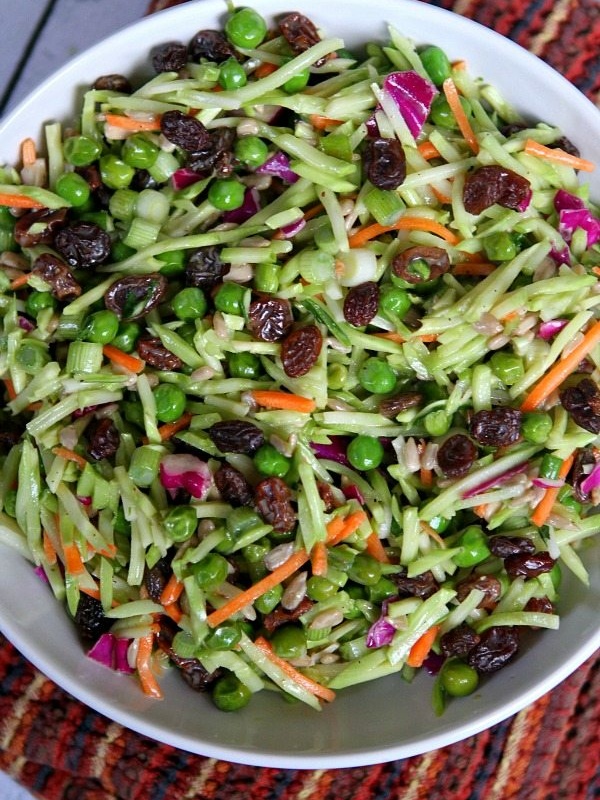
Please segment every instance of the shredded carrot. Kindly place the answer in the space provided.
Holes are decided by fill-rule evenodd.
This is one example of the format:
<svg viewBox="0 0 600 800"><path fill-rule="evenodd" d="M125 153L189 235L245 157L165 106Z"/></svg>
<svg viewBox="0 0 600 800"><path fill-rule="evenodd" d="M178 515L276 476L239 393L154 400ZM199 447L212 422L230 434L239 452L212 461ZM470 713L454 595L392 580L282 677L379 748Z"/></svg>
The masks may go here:
<svg viewBox="0 0 600 800"><path fill-rule="evenodd" d="M497 269L496 265L488 262L465 261L456 264L452 269L452 274L456 276L473 277L484 277L489 275Z"/></svg>
<svg viewBox="0 0 600 800"><path fill-rule="evenodd" d="M373 223L359 230L349 237L349 244L351 248L361 247L372 239L387 232L395 230L415 230L426 231L439 236L447 241L451 244L457 244L459 240L458 236L435 220L426 217L406 216L402 216L397 221L390 225L382 225L378 223Z"/></svg>
<svg viewBox="0 0 600 800"><path fill-rule="evenodd" d="M417 147L417 149L421 156L427 160L430 160L441 156L437 148L429 141L425 141L420 143Z"/></svg>
<svg viewBox="0 0 600 800"><path fill-rule="evenodd" d="M347 538L352 534L367 520L367 516L363 510L353 512L343 519L343 523L341 527L337 524L334 528L333 519L327 526L327 543L331 546L335 545Z"/></svg>
<svg viewBox="0 0 600 800"><path fill-rule="evenodd" d="M260 79L266 77L274 72L278 69L277 65L269 62L263 62L258 65L253 74L255 78Z"/></svg>
<svg viewBox="0 0 600 800"><path fill-rule="evenodd" d="M487 504L483 503L484 504L479 504L473 508L473 513L474 511L475 515L481 518L485 518L487 511Z"/></svg>
<svg viewBox="0 0 600 800"><path fill-rule="evenodd" d="M334 516L326 526L327 538L327 544L333 544L338 534L340 533L344 526L344 517L340 516Z"/></svg>
<svg viewBox="0 0 600 800"><path fill-rule="evenodd" d="M441 191L436 188L435 186L431 185L431 190L434 195L440 204L445 205L451 205L452 201L451 197L445 194Z"/></svg>
<svg viewBox="0 0 600 800"><path fill-rule="evenodd" d="M269 642L264 637L260 636L253 642L269 660L277 666L300 687L317 697L328 702L332 702L335 698L335 692L301 673L287 661L281 658L275 654Z"/></svg>
<svg viewBox="0 0 600 800"><path fill-rule="evenodd" d="M316 130L321 130L341 124L341 121L324 116L316 114L311 114L309 118L312 125Z"/></svg>
<svg viewBox="0 0 600 800"><path fill-rule="evenodd" d="M66 571L72 575L79 575L85 573L85 566L78 548L75 544L67 544L63 546L64 562Z"/></svg>
<svg viewBox="0 0 600 800"><path fill-rule="evenodd" d="M103 345L103 355L115 364L135 373L139 373L143 371L145 364L142 360L131 355L110 344Z"/></svg>
<svg viewBox="0 0 600 800"><path fill-rule="evenodd" d="M327 547L325 543L321 541L315 543L311 551L310 559L311 561L312 574L316 576L324 576L327 574L328 564L328 558Z"/></svg>
<svg viewBox="0 0 600 800"><path fill-rule="evenodd" d="M415 668L422 666L430 651L437 635L440 629L440 625L434 625L423 634L415 643L412 647L408 656L407 661L408 666Z"/></svg>
<svg viewBox="0 0 600 800"><path fill-rule="evenodd" d="M287 410L305 413L309 413L315 410L316 404L314 400L291 393L275 390L254 390L249 393L253 399L257 404L266 408Z"/></svg>
<svg viewBox="0 0 600 800"><path fill-rule="evenodd" d="M366 539L366 552L372 557L381 563L390 563L390 560L385 550L379 537L374 530Z"/></svg>
<svg viewBox="0 0 600 800"><path fill-rule="evenodd" d="M387 332L375 333L374 336L401 344L407 341L405 337L396 332L391 331ZM438 335L433 333L431 334L416 335L410 339L417 339L425 343L429 343L437 341Z"/></svg>
<svg viewBox="0 0 600 800"><path fill-rule="evenodd" d="M304 213L304 219L308 221L309 220L319 215L324 209L323 205L321 203L317 203L317 204L308 209Z"/></svg>
<svg viewBox="0 0 600 800"><path fill-rule="evenodd" d="M79 587L79 591L99 601L101 597L99 589L86 586Z"/></svg>
<svg viewBox="0 0 600 800"><path fill-rule="evenodd" d="M57 563L57 553L53 543L48 533L45 529L43 532L42 541L44 554L48 564L53 565Z"/></svg>
<svg viewBox="0 0 600 800"><path fill-rule="evenodd" d="M9 289L12 291L15 291L27 285L29 277L29 273L24 273L20 275L12 280L9 285Z"/></svg>
<svg viewBox="0 0 600 800"><path fill-rule="evenodd" d="M439 544L442 549L446 549L446 544L442 537L438 533L434 528L425 521L421 520L420 525L421 529L431 538Z"/></svg>
<svg viewBox="0 0 600 800"><path fill-rule="evenodd" d="M287 561L244 591L230 599L222 606L208 615L206 621L210 627L216 627L246 606L252 603L267 591L280 584L295 572L310 559L306 550L302 549L293 554Z"/></svg>
<svg viewBox="0 0 600 800"><path fill-rule="evenodd" d="M545 523L552 510L552 508L561 488L551 487L546 490L544 495L541 500L535 508L530 518L533 524L541 528ZM558 472L558 479L565 479L570 470L574 460L575 454L573 453L564 460Z"/></svg>
<svg viewBox="0 0 600 800"><path fill-rule="evenodd" d="M141 685L144 693L157 699L162 699L163 695L160 687L152 670L152 654L154 638L154 633L150 633L138 639L138 648L136 658L136 666Z"/></svg>
<svg viewBox="0 0 600 800"><path fill-rule="evenodd" d="M508 322L518 318L521 316L521 312L518 310L515 310L508 312L499 319L503 322Z"/></svg>
<svg viewBox="0 0 600 800"><path fill-rule="evenodd" d="M430 468L421 467L420 472L420 479L421 483L425 488L429 488L432 486L433 478L433 474Z"/></svg>
<svg viewBox="0 0 600 800"><path fill-rule="evenodd" d="M12 381L8 378L3 380L9 400L13 400L16 398L17 394Z"/></svg>
<svg viewBox="0 0 600 800"><path fill-rule="evenodd" d="M600 341L600 321L597 321L586 333L580 343L564 358L555 364L541 379L527 396L521 405L521 410L527 412L535 410L578 366L583 359L592 351Z"/></svg>
<svg viewBox="0 0 600 800"><path fill-rule="evenodd" d="M179 623L183 616L183 613L177 603L173 603L164 607L164 613L171 618L174 622Z"/></svg>
<svg viewBox="0 0 600 800"><path fill-rule="evenodd" d="M529 155L535 156L559 164L588 172L592 172L595 168L595 164L590 161L571 154L559 148L552 148L541 144L531 139L527 139L525 143L523 152Z"/></svg>
<svg viewBox="0 0 600 800"><path fill-rule="evenodd" d="M82 471L88 464L85 458L74 451L65 447L57 446L52 449L52 451L55 455L78 465Z"/></svg>
<svg viewBox="0 0 600 800"><path fill-rule="evenodd" d="M174 572L164 587L160 597L160 603L164 606L172 605L178 601L184 588L184 584L177 577Z"/></svg>
<svg viewBox="0 0 600 800"><path fill-rule="evenodd" d="M172 423L168 423L159 427L158 431L162 442L168 440L178 432L188 427L192 418L192 414L186 411L179 419ZM143 441L146 445L149 442L144 437Z"/></svg>
<svg viewBox="0 0 600 800"><path fill-rule="evenodd" d="M124 115L109 113L105 113L105 119L106 123L119 128L133 132L150 131L160 130L160 116L156 116L151 119L137 119Z"/></svg>
<svg viewBox="0 0 600 800"><path fill-rule="evenodd" d="M21 142L21 158L23 166L30 166L34 164L37 158L36 148L34 140L28 137Z"/></svg>
<svg viewBox="0 0 600 800"><path fill-rule="evenodd" d="M467 61L463 59L459 59L457 60L452 62L451 65L453 70L465 70L467 67Z"/></svg>
<svg viewBox="0 0 600 800"><path fill-rule="evenodd" d="M93 551L107 558L114 558L117 552L117 546L112 543L111 544L107 544L107 546L99 550Z"/></svg>
<svg viewBox="0 0 600 800"><path fill-rule="evenodd" d="M591 270L595 275L600 276L600 267L593 267Z"/></svg>
<svg viewBox="0 0 600 800"><path fill-rule="evenodd" d="M468 145L474 154L478 154L479 150L479 145L474 131L460 102L459 94L453 79L450 77L443 82L443 88L444 94L461 132Z"/></svg>
<svg viewBox="0 0 600 800"><path fill-rule="evenodd" d="M34 209L45 208L44 204L26 195L20 194L4 193L0 193L0 206L6 206L12 208Z"/></svg>

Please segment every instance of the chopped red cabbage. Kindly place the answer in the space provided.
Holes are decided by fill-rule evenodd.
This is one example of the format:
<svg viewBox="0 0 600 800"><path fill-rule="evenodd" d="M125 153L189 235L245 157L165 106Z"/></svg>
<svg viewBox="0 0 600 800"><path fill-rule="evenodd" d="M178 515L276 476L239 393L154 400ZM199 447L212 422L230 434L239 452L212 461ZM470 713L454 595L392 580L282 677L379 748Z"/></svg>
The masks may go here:
<svg viewBox="0 0 600 800"><path fill-rule="evenodd" d="M283 226L279 229L279 232L284 239L288 239L292 238L304 228L306 224L305 218L301 218L296 221L287 225Z"/></svg>
<svg viewBox="0 0 600 800"><path fill-rule="evenodd" d="M558 479L553 479L541 477L532 478L532 482L535 486L547 489L550 488L561 488L564 484L564 480Z"/></svg>
<svg viewBox="0 0 600 800"><path fill-rule="evenodd" d="M562 209L559 213L559 224L558 229L560 233L566 241L570 242L575 229L580 228L586 231L587 235L587 247L590 247L600 241L600 219L594 217L588 209L584 208L573 208L571 209Z"/></svg>
<svg viewBox="0 0 600 800"><path fill-rule="evenodd" d="M29 332L35 329L35 325L29 320L25 317L18 315L18 324L21 329Z"/></svg>
<svg viewBox="0 0 600 800"><path fill-rule="evenodd" d="M537 336L545 340L548 340L552 338L557 334L568 324L568 320L564 319L554 319L541 323L538 328Z"/></svg>
<svg viewBox="0 0 600 800"><path fill-rule="evenodd" d="M445 660L444 656L435 652L436 651L431 651L423 663L423 667L428 674L434 676L438 674Z"/></svg>
<svg viewBox="0 0 600 800"><path fill-rule="evenodd" d="M599 487L600 487L600 464L596 464L588 476L581 482L580 487L582 494L586 494Z"/></svg>
<svg viewBox="0 0 600 800"><path fill-rule="evenodd" d="M493 478L487 480L467 491L462 494L463 499L467 499L505 482L512 477L523 472L528 468L528 463L518 465L507 470L503 473Z"/></svg>
<svg viewBox="0 0 600 800"><path fill-rule="evenodd" d="M553 245L549 253L549 257L553 259L557 265L565 264L570 265L571 263L570 251L567 245L560 250L555 246Z"/></svg>
<svg viewBox="0 0 600 800"><path fill-rule="evenodd" d="M222 217L223 222L240 224L246 221L256 214L260 210L259 193L257 189L253 187L245 191L243 202L241 206L236 209L225 212Z"/></svg>
<svg viewBox="0 0 600 800"><path fill-rule="evenodd" d="M554 206L557 212L568 209L581 209L585 208L584 200L570 193L563 189L559 189L556 193L554 199Z"/></svg>
<svg viewBox="0 0 600 800"><path fill-rule="evenodd" d="M40 565L41 566L36 566L34 569L34 573L44 582L48 584L49 584L49 581L45 571L43 567Z"/></svg>
<svg viewBox="0 0 600 800"><path fill-rule="evenodd" d="M168 490L176 490L182 488L189 492L194 497L200 499L205 498L212 484L212 474L206 464L195 456L186 454L173 454L164 456L160 464L160 479L163 486Z"/></svg>
<svg viewBox="0 0 600 800"><path fill-rule="evenodd" d="M311 442L311 447L318 458L331 460L346 466L350 466L346 454L346 450L349 438L341 436L330 436L330 443L326 444Z"/></svg>
<svg viewBox="0 0 600 800"><path fill-rule="evenodd" d="M108 631L107 633L102 634L87 654L89 658L113 670L130 674L135 671L129 666L127 658L127 651L131 640L117 637Z"/></svg>
<svg viewBox="0 0 600 800"><path fill-rule="evenodd" d="M174 190L179 191L202 180L202 176L194 170L186 167L183 167L178 169L172 174L171 179L172 186Z"/></svg>
<svg viewBox="0 0 600 800"><path fill-rule="evenodd" d="M430 110L432 102L438 91L433 83L412 70L390 73L384 80L383 89L394 101L398 107L412 135L416 138L421 132Z"/></svg>
<svg viewBox="0 0 600 800"><path fill-rule="evenodd" d="M386 616L382 614L370 627L366 636L366 646L369 648L375 648L391 644L396 630L393 624L388 620Z"/></svg>
<svg viewBox="0 0 600 800"><path fill-rule="evenodd" d="M365 501L362 493L358 487L354 484L348 484L342 488L344 496L348 499L353 499L358 501L362 506Z"/></svg>
<svg viewBox="0 0 600 800"><path fill-rule="evenodd" d="M273 175L280 178L287 183L293 184L299 179L299 175L290 168L290 162L288 157L283 152L279 151L270 157L260 166L255 171L255 173Z"/></svg>
<svg viewBox="0 0 600 800"><path fill-rule="evenodd" d="M130 674L136 671L130 665L128 661L128 650L132 640L129 639L114 637L114 669L119 672Z"/></svg>

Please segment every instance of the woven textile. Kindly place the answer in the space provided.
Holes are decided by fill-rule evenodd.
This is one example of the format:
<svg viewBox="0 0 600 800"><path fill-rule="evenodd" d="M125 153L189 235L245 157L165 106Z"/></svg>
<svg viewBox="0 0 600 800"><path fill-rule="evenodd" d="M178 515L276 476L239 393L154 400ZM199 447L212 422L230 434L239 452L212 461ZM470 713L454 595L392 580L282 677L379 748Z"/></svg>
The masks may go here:
<svg viewBox="0 0 600 800"><path fill-rule="evenodd" d="M289 770L253 768L193 755L155 742L113 723L72 698L43 676L0 635L0 767L45 800L248 800L337 800L344 797L360 800L590 800L600 796L600 657L590 659L556 689L510 719L460 743L416 757L368 767L334 770ZM600 4L595 0L516 0L507 4L493 0L441 0L430 4L459 12L511 38L549 62L595 102L600 101ZM153 0L150 12L175 5L186 0Z"/></svg>

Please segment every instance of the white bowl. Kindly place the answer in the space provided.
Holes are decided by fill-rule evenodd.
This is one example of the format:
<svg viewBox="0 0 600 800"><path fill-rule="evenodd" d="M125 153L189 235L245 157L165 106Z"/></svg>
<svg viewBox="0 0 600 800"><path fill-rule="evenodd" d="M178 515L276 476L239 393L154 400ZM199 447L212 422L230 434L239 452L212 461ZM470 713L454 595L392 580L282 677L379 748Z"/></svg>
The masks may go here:
<svg viewBox="0 0 600 800"><path fill-rule="evenodd" d="M146 700L134 679L113 673L86 658L70 621L25 560L12 551L0 548L0 627L21 652L56 683L99 712L140 733L191 752L252 765L291 768L335 768L377 763L415 755L464 739L511 716L560 683L600 646L600 541L583 555L591 576L591 589L567 577L561 592L561 631L535 634L514 663L484 683L475 695L453 702L440 719L431 711L431 678L421 674L411 686L396 676L342 691L335 702L318 713L300 705L288 705L266 691L238 714L218 712L207 698L193 693L173 671L164 681L165 701ZM286 0L254 0L251 5L266 16L299 8L330 35L344 37L349 46L385 36L388 21L419 43L440 44L452 59L465 58L472 73L482 75L528 116L557 124L578 145L584 157L600 162L600 113L574 87L544 63L506 39L462 17L419 2L374 0L308 0L292 5ZM0 125L0 163L16 163L22 138L37 135L46 121L70 119L83 88L105 72L129 73L141 70L152 45L172 39L188 40L198 29L222 26L224 7L222 0L204 0L148 17L88 50L53 75ZM594 197L600 198L600 169L591 176Z"/></svg>

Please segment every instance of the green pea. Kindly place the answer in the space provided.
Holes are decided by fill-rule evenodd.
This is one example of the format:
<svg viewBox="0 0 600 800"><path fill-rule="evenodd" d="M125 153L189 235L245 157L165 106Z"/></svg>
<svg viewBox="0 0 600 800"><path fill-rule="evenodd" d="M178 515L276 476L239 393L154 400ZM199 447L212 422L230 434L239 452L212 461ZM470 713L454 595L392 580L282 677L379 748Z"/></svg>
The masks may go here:
<svg viewBox="0 0 600 800"><path fill-rule="evenodd" d="M241 631L236 625L221 625L215 629L209 637L204 641L207 647L214 650L229 650L234 648L239 642L241 638Z"/></svg>
<svg viewBox="0 0 600 800"><path fill-rule="evenodd" d="M479 682L479 677L477 671L472 667L460 660L456 659L451 659L443 667L441 673L440 678L443 689L450 695L456 697L462 697L470 695L477 689Z"/></svg>
<svg viewBox="0 0 600 800"><path fill-rule="evenodd" d="M119 325L116 335L112 341L112 345L123 351L123 352L130 353L135 349L137 342L141 334L141 326L134 322L122 322Z"/></svg>
<svg viewBox="0 0 600 800"><path fill-rule="evenodd" d="M134 168L130 166L117 156L113 154L109 154L101 157L99 163L101 179L105 185L112 189L127 188L131 182L135 173Z"/></svg>
<svg viewBox="0 0 600 800"><path fill-rule="evenodd" d="M490 359L489 364L493 372L499 380L507 386L515 384L524 374L525 369L522 359L515 354L496 351Z"/></svg>
<svg viewBox="0 0 600 800"><path fill-rule="evenodd" d="M196 531L198 525L198 521L195 509L188 505L179 505L169 509L163 519L163 525L170 539L174 542L183 542L188 540Z"/></svg>
<svg viewBox="0 0 600 800"><path fill-rule="evenodd" d="M19 346L15 355L16 362L27 374L34 375L50 361L50 356L48 352L47 347L43 342L37 340L25 339Z"/></svg>
<svg viewBox="0 0 600 800"><path fill-rule="evenodd" d="M439 515L432 518L429 522L430 527L438 533L442 533L447 530L450 524L450 520Z"/></svg>
<svg viewBox="0 0 600 800"><path fill-rule="evenodd" d="M366 359L359 369L358 376L359 383L365 390L375 394L386 394L392 392L396 385L396 376L393 369L383 358L371 357Z"/></svg>
<svg viewBox="0 0 600 800"><path fill-rule="evenodd" d="M245 532L261 525L262 521L261 517L251 509L243 506L232 510L228 515L225 523L227 531L231 535L233 539L237 539Z"/></svg>
<svg viewBox="0 0 600 800"><path fill-rule="evenodd" d="M405 290L394 286L387 286L380 291L379 308L382 313L391 318L402 320L412 305L409 295Z"/></svg>
<svg viewBox="0 0 600 800"><path fill-rule="evenodd" d="M306 592L308 597L315 602L323 601L335 595L338 591L339 587L324 576L312 576L307 580Z"/></svg>
<svg viewBox="0 0 600 800"><path fill-rule="evenodd" d="M291 465L291 459L282 454L271 444L265 442L256 452L253 459L257 470L264 475L282 478L288 473Z"/></svg>
<svg viewBox="0 0 600 800"><path fill-rule="evenodd" d="M165 383L161 383L152 391L156 406L156 416L159 421L165 423L173 422L177 420L181 417L185 410L187 399L184 391L179 386Z"/></svg>
<svg viewBox="0 0 600 800"><path fill-rule="evenodd" d="M329 564L333 567L340 569L342 571L347 572L353 563L358 552L346 544L341 544L329 551Z"/></svg>
<svg viewBox="0 0 600 800"><path fill-rule="evenodd" d="M171 305L174 313L177 318L183 321L191 321L202 318L206 315L208 308L208 304L204 293L202 289L198 287L186 287L177 293L171 300Z"/></svg>
<svg viewBox="0 0 600 800"><path fill-rule="evenodd" d="M242 137L237 140L234 147L234 153L237 159L243 164L251 168L255 168L261 166L266 160L268 156L268 146L261 138L252 135Z"/></svg>
<svg viewBox="0 0 600 800"><path fill-rule="evenodd" d="M436 86L440 87L447 78L451 77L452 70L450 61L444 51L440 48L436 46L428 46L419 52L420 59L429 77Z"/></svg>
<svg viewBox="0 0 600 800"><path fill-rule="evenodd" d="M198 562L195 563L191 568L192 573L199 587L206 590L214 589L223 583L228 576L229 568L227 560L221 555L215 552L211 552Z"/></svg>
<svg viewBox="0 0 600 800"><path fill-rule="evenodd" d="M387 577L383 576L373 585L369 585L367 589L367 595L369 600L374 603L380 603L387 598L397 595L398 591L398 587Z"/></svg>
<svg viewBox="0 0 600 800"><path fill-rule="evenodd" d="M280 266L272 262L264 262L256 265L254 271L254 286L256 290L268 293L275 293L279 287L279 278Z"/></svg>
<svg viewBox="0 0 600 800"><path fill-rule="evenodd" d="M547 440L553 427L553 421L550 415L544 412L528 412L523 415L521 423L521 435L528 441L537 444L544 444Z"/></svg>
<svg viewBox="0 0 600 800"><path fill-rule="evenodd" d="M262 614L267 614L274 610L279 603L283 594L283 588L281 584L278 585L264 593L254 602L254 606L257 611Z"/></svg>
<svg viewBox="0 0 600 800"><path fill-rule="evenodd" d="M69 202L75 207L80 207L85 205L88 201L90 197L90 187L87 181L80 175L74 172L66 172L59 176L56 182L55 189L57 194Z"/></svg>
<svg viewBox="0 0 600 800"><path fill-rule="evenodd" d="M87 166L93 163L99 156L102 150L101 145L91 138L82 135L69 137L65 140L63 146L63 153L66 161L76 167Z"/></svg>
<svg viewBox="0 0 600 800"><path fill-rule="evenodd" d="M365 553L359 553L348 571L349 578L356 583L362 586L374 586L378 583L382 576L381 563L371 556Z"/></svg>
<svg viewBox="0 0 600 800"><path fill-rule="evenodd" d="M445 97L441 93L433 99L430 111L429 118L432 123L441 127L452 130L457 130L458 126L454 115ZM461 95L460 102L466 114L471 115L471 109L469 101Z"/></svg>
<svg viewBox="0 0 600 800"><path fill-rule="evenodd" d="M156 161L161 149L142 134L133 134L126 139L121 150L122 160L129 166L139 169L147 169L153 166Z"/></svg>
<svg viewBox="0 0 600 800"><path fill-rule="evenodd" d="M227 355L227 362L229 373L231 377L254 379L258 377L262 371L261 363L259 357L252 353L243 352L231 353Z"/></svg>
<svg viewBox="0 0 600 800"><path fill-rule="evenodd" d="M271 549L268 539L263 538L242 548L242 554L248 563L254 564L262 562L264 558Z"/></svg>
<svg viewBox="0 0 600 800"><path fill-rule="evenodd" d="M283 85L283 90L290 94L302 91L308 83L310 76L309 68L305 68L286 81Z"/></svg>
<svg viewBox="0 0 600 800"><path fill-rule="evenodd" d="M237 283L230 281L225 281L218 289L214 297L214 303L216 308L223 313L238 315L242 315L244 311L244 299L247 291L245 287Z"/></svg>
<svg viewBox="0 0 600 800"><path fill-rule="evenodd" d="M293 624L287 624L278 628L274 633L271 639L271 644L275 653L282 658L299 658L306 655L306 638L303 629Z"/></svg>
<svg viewBox="0 0 600 800"><path fill-rule="evenodd" d="M384 453L383 446L377 438L366 435L357 435L349 444L346 450L346 455L350 463L355 469L363 471L364 470L376 469L380 464L383 458Z"/></svg>
<svg viewBox="0 0 600 800"><path fill-rule="evenodd" d="M459 553L454 556L454 561L458 567L470 567L480 563L490 556L490 551L487 543L488 538L480 526L470 526L463 531L456 544L464 549Z"/></svg>
<svg viewBox="0 0 600 800"><path fill-rule="evenodd" d="M33 290L28 296L25 303L25 310L26 314L35 318L43 309L56 307L56 300L50 292L41 292Z"/></svg>
<svg viewBox="0 0 600 800"><path fill-rule="evenodd" d="M223 89L228 90L235 90L244 86L247 82L247 75L242 65L238 62L236 58L231 57L222 63L220 67L218 82Z"/></svg>
<svg viewBox="0 0 600 800"><path fill-rule="evenodd" d="M117 262L125 260L137 251L127 245L119 239L117 239L112 243L111 250L111 258L113 262Z"/></svg>
<svg viewBox="0 0 600 800"><path fill-rule="evenodd" d="M16 509L17 489L9 489L5 492L3 504L3 509L6 514L12 518L16 518Z"/></svg>
<svg viewBox="0 0 600 800"><path fill-rule="evenodd" d="M160 266L159 272L167 277L172 277L180 275L185 272L186 262L187 257L184 250L174 250L160 254L154 257L165 264L161 268Z"/></svg>
<svg viewBox="0 0 600 800"><path fill-rule="evenodd" d="M492 261L506 261L511 260L518 254L518 249L509 232L497 232L483 238L482 242L487 258Z"/></svg>
<svg viewBox="0 0 600 800"><path fill-rule="evenodd" d="M212 701L219 710L228 712L237 711L248 705L252 696L251 691L232 673L228 673L217 680L212 691Z"/></svg>
<svg viewBox="0 0 600 800"><path fill-rule="evenodd" d="M119 317L112 311L107 309L95 312L86 318L80 338L85 341L103 344L107 344L113 341L119 330Z"/></svg>
<svg viewBox="0 0 600 800"><path fill-rule="evenodd" d="M208 200L216 209L225 211L230 210L234 210L242 206L244 200L245 186L236 179L217 179L212 182L208 190Z"/></svg>
<svg viewBox="0 0 600 800"><path fill-rule="evenodd" d="M265 38L267 31L267 25L263 17L251 8L246 7L239 10L230 15L225 24L225 33L228 39L235 47L244 48L256 48Z"/></svg>

